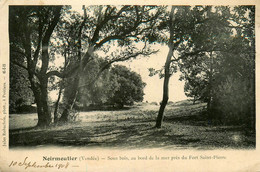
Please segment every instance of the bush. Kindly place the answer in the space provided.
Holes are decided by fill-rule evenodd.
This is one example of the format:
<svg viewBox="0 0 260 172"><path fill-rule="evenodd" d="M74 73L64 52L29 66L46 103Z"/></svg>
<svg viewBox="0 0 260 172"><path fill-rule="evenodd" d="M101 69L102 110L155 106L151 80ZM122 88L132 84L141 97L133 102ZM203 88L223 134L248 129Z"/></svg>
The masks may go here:
<svg viewBox="0 0 260 172"><path fill-rule="evenodd" d="M255 114L254 109L254 103L255 99L252 83L251 85L249 80L244 80L232 77L233 76L228 76L226 80L217 86L217 87L214 92L213 101L213 107L212 112L216 118L220 118L221 119L223 123L227 124L242 125L240 124L249 125L254 125L254 118Z"/></svg>

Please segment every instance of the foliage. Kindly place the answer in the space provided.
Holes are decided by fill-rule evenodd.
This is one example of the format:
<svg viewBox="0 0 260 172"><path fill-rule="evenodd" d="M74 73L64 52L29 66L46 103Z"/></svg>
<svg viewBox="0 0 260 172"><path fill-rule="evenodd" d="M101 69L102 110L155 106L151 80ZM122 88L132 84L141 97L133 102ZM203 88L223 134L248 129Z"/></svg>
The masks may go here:
<svg viewBox="0 0 260 172"><path fill-rule="evenodd" d="M249 123L252 119L253 121L251 114L251 108L253 111L254 101L251 90L248 89L247 84L248 86L248 81L235 78L231 76L227 76L226 80L222 81L221 83L216 86L218 87L214 89L214 100L213 105L215 108L216 112L215 116L218 115L218 118L222 120L220 121L226 124L239 124L239 125L243 124L252 125Z"/></svg>
<svg viewBox="0 0 260 172"><path fill-rule="evenodd" d="M215 7L215 13L210 10L209 15L218 18L218 20L214 20L214 25L208 25L207 23L210 22L210 18L208 19L205 26L201 24L201 31L204 30L201 34L196 33L192 38L193 42L193 49L198 50L202 50L201 53L194 54L182 60L179 66L183 73L180 79L185 79L185 90L187 96L194 97L208 102L208 111L210 118L217 119L222 123L235 124L244 124L254 129L255 113L254 107L255 105L255 87L254 83L255 77L255 67L254 24L254 7L239 6L232 9L227 7ZM225 14L226 19L220 16L220 14Z"/></svg>
<svg viewBox="0 0 260 172"><path fill-rule="evenodd" d="M180 80L185 80L184 90L187 97L192 97L196 100L202 100L206 102L209 98L209 81L210 77L212 77L216 71L210 70L211 61L213 57L209 57L209 55L202 55L200 56L196 56L196 58L188 58L184 60L182 60L179 64L180 69L182 73L181 77L180 75Z"/></svg>
<svg viewBox="0 0 260 172"><path fill-rule="evenodd" d="M98 61L93 61L86 66L85 70L85 74L83 78L82 76L81 84L86 85L81 88L77 97L77 105L85 107L95 105L95 106L110 105L119 105L121 108L125 105L131 105L135 102L139 102L143 100L143 94L144 96L143 88L145 87L145 83L142 80L140 75L135 72L129 70L126 66L116 65L105 71L102 74L96 81L97 72L102 65L103 60L97 57ZM70 80L65 88L64 99L68 97L73 86L72 82L74 81ZM87 84L94 80L94 84Z"/></svg>
<svg viewBox="0 0 260 172"><path fill-rule="evenodd" d="M28 74L27 73L24 69L21 69L11 65L10 68L10 78L9 83L10 81L9 98L9 107L10 113L19 113L19 108L24 105L31 105L33 102L34 104L34 99L33 94L30 88L29 89L30 84L27 78Z"/></svg>
<svg viewBox="0 0 260 172"><path fill-rule="evenodd" d="M80 61L83 62L82 70L88 62L95 59L97 54L111 65L114 62L127 60L131 58L134 58L139 55L149 55L156 52L150 48L148 44L146 44L149 39L149 35L154 28L158 25L157 19L163 14L165 7L147 6L115 6L105 5L103 6L91 6L83 7L84 14L82 15L70 8L66 8L66 15L64 15L56 29L55 36L51 42L56 42L55 48L57 53L65 58L65 65L63 69L67 75L67 71L74 72L71 68L79 65ZM90 55L88 51L92 51Z"/></svg>
<svg viewBox="0 0 260 172"><path fill-rule="evenodd" d="M115 95L110 95L110 99L109 102L113 104L117 104L123 107L123 105L131 105L135 102L141 102L143 99L144 94L143 89L144 88L146 84L142 81L141 76L135 72L131 71L124 66L116 65L111 69L112 78L117 82L119 86L118 89L114 89L116 90L114 94Z"/></svg>
<svg viewBox="0 0 260 172"><path fill-rule="evenodd" d="M100 77L97 77L98 73L106 62L106 61L101 58L95 58L95 59L88 63L85 68L84 71L84 76L83 74L80 81L80 85L85 85L80 87L79 93L77 97L77 102L85 107L89 106L90 105L101 105L107 102L110 95L113 95L115 91L119 86L116 80L112 77L110 72L109 69L104 70L101 75ZM64 95L66 99L66 93L71 90L66 88ZM71 87L70 80L68 83L69 87Z"/></svg>
<svg viewBox="0 0 260 172"><path fill-rule="evenodd" d="M149 69L151 76L159 74L160 78L164 77L164 94L162 103L159 112L156 126L160 127L160 119L162 119L164 107L168 99L168 87L169 77L176 72L176 64L182 73L180 80L185 80L185 85L184 90L187 96L193 97L196 100L201 100L207 102L207 107L209 118L214 119L218 118L223 123L233 123L250 125L254 129L255 113L254 107L255 105L255 97L254 93L255 89L254 83L255 77L255 38L254 34L255 10L254 6L238 6L234 7L226 6L215 6L175 7L173 6L171 12L166 14L166 19L162 21L158 28L158 35L162 35L169 32L168 39L160 39L162 36L158 38L158 42L162 41L168 45L169 50L166 62L162 69L157 70L153 69ZM231 112L236 106L241 107L236 109ZM247 96L251 97L243 101ZM225 90L226 86L230 89ZM233 101L235 99L240 101Z"/></svg>

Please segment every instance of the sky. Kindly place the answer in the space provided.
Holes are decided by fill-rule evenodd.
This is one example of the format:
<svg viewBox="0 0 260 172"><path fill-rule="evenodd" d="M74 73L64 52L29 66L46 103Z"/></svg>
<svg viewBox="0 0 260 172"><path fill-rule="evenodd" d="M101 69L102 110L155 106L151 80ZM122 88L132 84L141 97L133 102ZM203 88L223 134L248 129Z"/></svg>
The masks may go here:
<svg viewBox="0 0 260 172"><path fill-rule="evenodd" d="M159 45L155 47L159 49L159 52L149 56L151 57L136 57L138 58L131 61L117 63L117 64L121 64L126 66L130 68L132 70L140 74L142 78L143 81L147 84L144 90L145 95L144 96L144 101L153 102L159 102L162 100L163 90L163 78L159 80L159 76L157 75L150 77L148 68L150 68L161 69L164 65L168 51L168 47L166 46L159 46ZM176 72L178 73L174 73L170 79L169 86L169 101L173 101L173 102L187 99L187 98L184 92L184 85L185 81L179 81L180 72Z"/></svg>

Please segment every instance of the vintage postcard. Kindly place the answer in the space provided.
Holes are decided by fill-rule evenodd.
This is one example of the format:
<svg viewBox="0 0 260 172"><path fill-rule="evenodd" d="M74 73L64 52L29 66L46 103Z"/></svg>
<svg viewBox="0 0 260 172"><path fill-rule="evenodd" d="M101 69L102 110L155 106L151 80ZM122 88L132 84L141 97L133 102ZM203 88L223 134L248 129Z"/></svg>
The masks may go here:
<svg viewBox="0 0 260 172"><path fill-rule="evenodd" d="M144 0L134 1L60 1L40 0L35 1L1 0L0 5L0 127L0 172L23 171L75 171L79 172L120 171L228 171L260 171L259 130L259 68L259 2L255 0L225 1L179 1L175 0L149 1Z"/></svg>

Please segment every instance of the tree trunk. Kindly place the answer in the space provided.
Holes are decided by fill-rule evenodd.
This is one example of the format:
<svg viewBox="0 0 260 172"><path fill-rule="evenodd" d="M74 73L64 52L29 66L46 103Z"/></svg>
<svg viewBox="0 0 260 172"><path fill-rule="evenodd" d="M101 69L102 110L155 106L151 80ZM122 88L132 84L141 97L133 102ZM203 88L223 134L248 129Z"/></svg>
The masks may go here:
<svg viewBox="0 0 260 172"><path fill-rule="evenodd" d="M170 77L169 72L166 77L166 74L164 78L163 94L163 99L161 103L157 118L156 123L156 128L161 128L162 122L163 120L164 110L167 104L169 97L168 93L169 87L168 89L169 85L169 81Z"/></svg>
<svg viewBox="0 0 260 172"><path fill-rule="evenodd" d="M163 120L164 110L167 104L169 97L169 88L170 72L170 68L171 58L173 54L173 46L171 43L169 46L169 50L166 61L165 66L165 73L163 89L163 97L158 114L156 122L156 128L161 128L162 122Z"/></svg>
<svg viewBox="0 0 260 172"><path fill-rule="evenodd" d="M213 56L211 51L210 53L210 69L209 78L208 93L207 108L207 109L209 120L212 120L213 118L213 114L214 116L212 109L212 86L213 70L213 65L214 61Z"/></svg>
<svg viewBox="0 0 260 172"><path fill-rule="evenodd" d="M165 108L167 104L169 97L169 80L171 75L170 74L170 69L171 59L173 55L173 47L174 49L173 40L174 31L172 27L173 22L172 24L174 9L174 8L172 5L170 16L169 23L170 33L170 37L168 45L169 49L169 51L166 60L164 69L165 73L164 79L163 92L163 97L158 114L155 127L157 128L161 128L163 119L164 111Z"/></svg>
<svg viewBox="0 0 260 172"><path fill-rule="evenodd" d="M41 88L42 94L42 98L41 96L43 105L44 116L46 121L46 126L50 125L51 121L52 123L51 112L49 108L48 101L48 97L47 84L47 80L48 82L47 78L45 82L44 80L44 84L40 85L43 87Z"/></svg>
<svg viewBox="0 0 260 172"><path fill-rule="evenodd" d="M59 93L58 94L58 98L55 104L54 117L54 123L57 123L58 121L58 109L61 96L62 90L62 86L60 86Z"/></svg>
<svg viewBox="0 0 260 172"><path fill-rule="evenodd" d="M35 97L37 107L37 111L38 119L37 126L44 126L46 123L44 116L43 110L43 106L41 101L41 97L38 95L36 96Z"/></svg>
<svg viewBox="0 0 260 172"><path fill-rule="evenodd" d="M68 122L69 120L69 115L71 110L72 110L75 103L78 91L76 89L76 92L72 94L68 101L67 102L65 106L65 108L62 114L60 119L58 120L61 122Z"/></svg>
<svg viewBox="0 0 260 172"><path fill-rule="evenodd" d="M209 119L210 121L213 117L212 111L211 108L212 110L211 105L211 96L209 96L207 102L207 111Z"/></svg>
<svg viewBox="0 0 260 172"><path fill-rule="evenodd" d="M61 122L68 122L69 118L70 111L72 110L76 100L78 92L79 78L80 78L78 75L74 82L75 84L71 90L71 91L68 97L67 98L65 105L65 107L59 120Z"/></svg>
<svg viewBox="0 0 260 172"><path fill-rule="evenodd" d="M82 58L81 52L81 48L79 49L78 53L78 57L80 60L78 71L75 77L75 81L72 83L74 84L70 94L67 99L66 103L65 104L65 109L64 109L60 119L58 120L62 122L67 122L69 119L69 114L73 107L76 101L77 95L80 88L80 81L81 75L84 75L84 69L85 65L89 62L89 58L93 56L94 48L94 46L89 46L88 50ZM85 22L85 21L86 20L82 21ZM84 25L80 26L83 27L83 26ZM81 43L80 46L81 47Z"/></svg>
<svg viewBox="0 0 260 172"><path fill-rule="evenodd" d="M51 121L51 114L49 109L48 104L47 87L45 91L44 88L40 89L42 88L33 87L33 92L35 96L35 99L37 107L38 121L37 126L42 127L42 126L46 126L50 125Z"/></svg>
<svg viewBox="0 0 260 172"><path fill-rule="evenodd" d="M60 119L58 120L62 122L67 122L69 119L69 114L73 107L75 103L77 96L80 83L80 77L83 72L84 72L83 70L85 66L88 62L93 52L94 48L93 46L89 46L88 50L84 56L82 56L82 52L81 51L82 47L81 43L82 31L83 28L87 18L86 14L86 10L85 5L83 5L84 17L84 19L81 24L79 29L78 36L78 41L79 39L78 46L78 53L77 55L80 62L79 65L78 72L75 79L75 84L66 102L65 109L64 109Z"/></svg>
<svg viewBox="0 0 260 172"><path fill-rule="evenodd" d="M119 104L119 109L123 109L124 107L124 103L122 102L120 103Z"/></svg>

